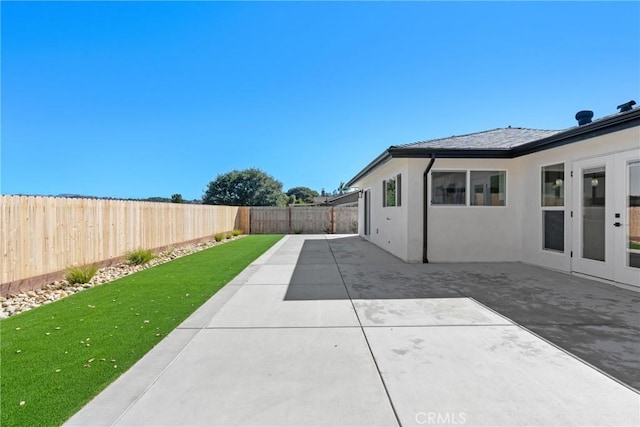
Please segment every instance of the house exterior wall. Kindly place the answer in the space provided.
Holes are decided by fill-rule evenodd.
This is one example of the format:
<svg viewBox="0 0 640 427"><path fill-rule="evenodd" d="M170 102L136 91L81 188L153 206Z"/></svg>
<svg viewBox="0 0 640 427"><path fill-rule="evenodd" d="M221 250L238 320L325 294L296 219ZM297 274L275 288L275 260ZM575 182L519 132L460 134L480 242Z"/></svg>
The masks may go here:
<svg viewBox="0 0 640 427"><path fill-rule="evenodd" d="M369 190L371 195L370 236L364 236L364 198L359 199L359 234L380 247L403 260L407 261L407 228L409 223L407 215L411 207L407 205L407 192L409 187L407 178L408 174L408 159L393 159L379 167L356 184L358 188L364 191ZM396 176L401 173L401 206L389 207L383 207L383 201L382 182L386 179Z"/></svg>
<svg viewBox="0 0 640 427"><path fill-rule="evenodd" d="M408 186L405 199L408 208L407 217L407 253L406 262L417 263L422 263L423 241L423 208L424 204L423 181L424 172L428 166L430 159L408 159L408 180L407 178Z"/></svg>
<svg viewBox="0 0 640 427"><path fill-rule="evenodd" d="M521 197L519 190L521 183L521 172L512 160L504 159L436 159L428 178L429 197L428 204L428 257L430 262L471 262L516 261L520 260L521 232L519 224ZM506 206L456 206L432 205L431 183L433 171L470 171L493 170L506 172ZM466 188L467 199L470 195L470 189Z"/></svg>
<svg viewBox="0 0 640 427"><path fill-rule="evenodd" d="M521 260L524 262L567 272L572 271L570 253L572 249L572 219L570 213L575 207L573 203L574 184L578 178L571 178L570 173L573 168L573 163L580 160L633 150L640 150L640 127L634 127L565 146L532 154L515 159L520 164L519 168L522 173L523 193L532 195L523 199L521 223L520 228L523 232L521 246ZM541 167L563 162L565 166L565 248L564 253L543 250L542 232L541 185Z"/></svg>
<svg viewBox="0 0 640 427"><path fill-rule="evenodd" d="M463 206L428 206L428 256L430 262L520 261L521 237L518 220L520 211L516 181L520 175L513 160L475 159L436 159L431 171L448 170L503 170L507 172L506 195L507 207ZM364 202L359 205L359 234L377 245L407 262L422 263L423 247L423 208L424 204L423 175L431 159L391 159L358 182L356 186L363 190L371 190L371 236L364 236ZM398 207L382 207L382 181L398 174L402 174L402 205ZM431 173L428 177L429 195L431 187Z"/></svg>
<svg viewBox="0 0 640 427"><path fill-rule="evenodd" d="M571 259L572 243L572 220L574 181L570 176L575 161L633 150L640 150L640 127L636 127L512 159L436 159L428 179L428 262L472 262L519 261L567 272L572 271ZM423 240L423 208L425 204L423 192L423 174L431 159L396 159L388 160L354 185L371 193L371 230L370 241L407 262L422 262ZM431 206L431 178L434 171L502 170L506 172L506 206ZM543 250L543 229L541 199L541 168L560 163L565 165L565 193L564 252ZM382 207L382 180L402 173L402 207ZM364 201L360 198L360 234L364 235Z"/></svg>

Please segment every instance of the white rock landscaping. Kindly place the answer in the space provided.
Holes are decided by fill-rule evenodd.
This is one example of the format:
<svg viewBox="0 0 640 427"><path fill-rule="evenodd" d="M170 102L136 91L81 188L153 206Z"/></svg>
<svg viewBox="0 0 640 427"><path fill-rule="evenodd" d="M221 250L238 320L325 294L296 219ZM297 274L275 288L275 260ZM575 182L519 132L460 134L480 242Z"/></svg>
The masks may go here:
<svg viewBox="0 0 640 427"><path fill-rule="evenodd" d="M169 249L156 254L156 258L145 264L139 265L134 265L124 262L99 269L89 283L71 285L65 280L56 281L48 284L38 290L27 291L19 294L12 294L7 297L0 297L0 320L16 314L21 313L66 297L90 288L110 282L136 272L162 264L187 255L243 237L241 235L217 242L213 240Z"/></svg>

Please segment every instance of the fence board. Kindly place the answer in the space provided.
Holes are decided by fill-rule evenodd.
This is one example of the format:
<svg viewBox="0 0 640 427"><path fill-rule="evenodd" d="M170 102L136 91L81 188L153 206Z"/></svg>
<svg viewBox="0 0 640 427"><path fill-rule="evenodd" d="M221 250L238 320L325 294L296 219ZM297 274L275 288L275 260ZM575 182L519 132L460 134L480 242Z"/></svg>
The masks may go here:
<svg viewBox="0 0 640 427"><path fill-rule="evenodd" d="M334 233L345 234L357 232L357 225L358 207L339 207L311 206L309 207L289 207L285 208L267 207L252 207L250 212L251 234L288 233Z"/></svg>
<svg viewBox="0 0 640 427"><path fill-rule="evenodd" d="M633 206L628 208L628 212L629 218L628 217L629 225L629 231L628 231L630 239L636 242L640 242L640 206Z"/></svg>
<svg viewBox="0 0 640 427"><path fill-rule="evenodd" d="M70 266L99 262L123 256L126 252L140 247L152 249L207 237L216 233L233 230L238 222L238 212L244 208L243 214L248 217L247 208L220 206L179 204L97 199L77 199L27 196L0 196L0 222L2 259L0 265L0 285L61 271Z"/></svg>

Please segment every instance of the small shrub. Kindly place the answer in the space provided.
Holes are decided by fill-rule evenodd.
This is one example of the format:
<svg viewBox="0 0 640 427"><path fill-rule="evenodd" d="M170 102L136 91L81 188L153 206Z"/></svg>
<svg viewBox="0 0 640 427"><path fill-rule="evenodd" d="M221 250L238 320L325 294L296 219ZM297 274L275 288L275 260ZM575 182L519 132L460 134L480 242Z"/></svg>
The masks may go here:
<svg viewBox="0 0 640 427"><path fill-rule="evenodd" d="M231 239L233 236L234 235L230 232L225 234L225 239Z"/></svg>
<svg viewBox="0 0 640 427"><path fill-rule="evenodd" d="M224 233L216 233L214 236L215 241L218 242L222 241L225 237Z"/></svg>
<svg viewBox="0 0 640 427"><path fill-rule="evenodd" d="M133 251L127 252L125 256L129 263L133 265L139 265L144 264L150 261L156 257L151 250L139 248Z"/></svg>
<svg viewBox="0 0 640 427"><path fill-rule="evenodd" d="M302 233L302 229L295 229L293 230L294 234L300 234Z"/></svg>
<svg viewBox="0 0 640 427"><path fill-rule="evenodd" d="M243 231L239 229L236 229L232 231L233 236L238 236L243 234Z"/></svg>
<svg viewBox="0 0 640 427"><path fill-rule="evenodd" d="M86 265L82 266L76 267L71 267L66 270L65 274L65 278L69 284L85 284L89 282L97 272L98 268L96 265Z"/></svg>

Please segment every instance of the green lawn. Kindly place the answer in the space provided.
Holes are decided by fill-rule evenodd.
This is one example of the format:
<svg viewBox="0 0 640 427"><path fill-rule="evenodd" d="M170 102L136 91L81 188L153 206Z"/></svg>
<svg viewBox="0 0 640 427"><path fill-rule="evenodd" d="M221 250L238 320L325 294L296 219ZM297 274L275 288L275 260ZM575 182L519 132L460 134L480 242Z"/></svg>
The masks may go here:
<svg viewBox="0 0 640 427"><path fill-rule="evenodd" d="M280 239L281 235L254 235L205 250L80 293L16 316L0 321L1 362L0 423L2 427L60 425L129 368L201 305L261 254Z"/></svg>

